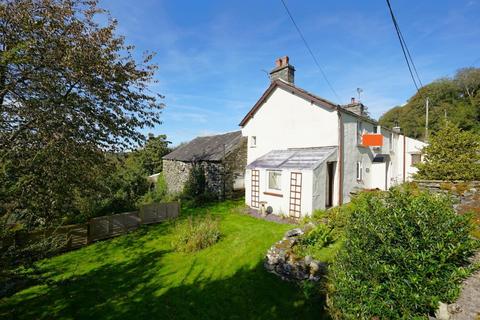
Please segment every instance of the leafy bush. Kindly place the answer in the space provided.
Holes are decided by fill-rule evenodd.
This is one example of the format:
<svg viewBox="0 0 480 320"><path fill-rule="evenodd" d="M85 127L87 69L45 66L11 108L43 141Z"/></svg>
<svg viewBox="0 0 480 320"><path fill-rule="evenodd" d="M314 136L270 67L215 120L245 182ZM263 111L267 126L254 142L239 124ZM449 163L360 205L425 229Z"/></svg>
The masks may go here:
<svg viewBox="0 0 480 320"><path fill-rule="evenodd" d="M221 235L219 227L219 220L209 215L206 216L193 218L191 216L187 219L175 225L173 233L174 235L174 240L172 241L172 245L176 251L183 252L194 252L210 246L219 241Z"/></svg>
<svg viewBox="0 0 480 320"><path fill-rule="evenodd" d="M324 224L320 224L302 236L298 238L298 241L293 248L293 250L296 255L301 257L310 256L315 259L320 260L326 262L332 257L333 257L337 249L336 242L340 239L335 236L332 228Z"/></svg>
<svg viewBox="0 0 480 320"><path fill-rule="evenodd" d="M450 199L444 196L435 195L404 187L396 187L387 192L363 193L353 200L353 211L345 231L345 242L329 270L329 308L334 319L410 319L424 317L437 308L439 301L450 302L458 293L460 280L468 273L468 260L478 244L468 235L471 228L468 217L458 215L454 212Z"/></svg>
<svg viewBox="0 0 480 320"><path fill-rule="evenodd" d="M305 246L311 246L324 247L332 243L334 239L331 234L332 230L331 228L324 224L320 224L314 228L301 237L299 239L299 244Z"/></svg>

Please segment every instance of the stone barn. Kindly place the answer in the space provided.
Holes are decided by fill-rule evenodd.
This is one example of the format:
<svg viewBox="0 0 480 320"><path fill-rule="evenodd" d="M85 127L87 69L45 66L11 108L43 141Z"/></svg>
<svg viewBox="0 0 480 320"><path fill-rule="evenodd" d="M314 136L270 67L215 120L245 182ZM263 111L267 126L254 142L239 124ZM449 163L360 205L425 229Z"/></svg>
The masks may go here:
<svg viewBox="0 0 480 320"><path fill-rule="evenodd" d="M206 186L208 191L221 197L230 196L236 191L244 190L244 177L247 158L247 142L246 138L242 137L241 131L236 131L218 135L198 137L187 143L180 146L170 153L163 157L163 172L169 193L177 194L182 192L190 176L192 169L195 165L200 165L204 169L206 181Z"/></svg>

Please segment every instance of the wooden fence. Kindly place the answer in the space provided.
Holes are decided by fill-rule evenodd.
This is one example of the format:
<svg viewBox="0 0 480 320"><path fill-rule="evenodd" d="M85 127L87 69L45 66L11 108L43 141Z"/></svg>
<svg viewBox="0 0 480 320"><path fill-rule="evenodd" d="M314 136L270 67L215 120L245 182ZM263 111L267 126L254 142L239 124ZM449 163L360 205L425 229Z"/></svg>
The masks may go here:
<svg viewBox="0 0 480 320"><path fill-rule="evenodd" d="M140 211L128 212L106 216L96 217L84 224L69 225L47 230L38 231L27 233L17 233L12 241L19 245L25 244L42 238L46 235L53 234L61 237L65 236L65 245L64 250L71 250L79 248L96 241L114 237L124 234L137 228L143 224L152 224L178 217L180 212L180 206L178 202L171 202L169 203L155 203L141 206ZM5 247L8 243L5 242L0 244L0 248Z"/></svg>

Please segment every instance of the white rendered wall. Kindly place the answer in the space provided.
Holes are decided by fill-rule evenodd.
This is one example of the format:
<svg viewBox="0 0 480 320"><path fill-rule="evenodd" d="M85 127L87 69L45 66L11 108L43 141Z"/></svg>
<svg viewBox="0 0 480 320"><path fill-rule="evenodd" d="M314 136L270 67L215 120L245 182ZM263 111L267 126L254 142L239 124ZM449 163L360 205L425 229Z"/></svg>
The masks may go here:
<svg viewBox="0 0 480 320"><path fill-rule="evenodd" d="M268 188L268 169L259 169L259 202L266 202L266 206L271 206L273 209L273 214L278 215L289 215L290 191L290 178L291 172L298 172L302 173L301 209L301 216L309 215L312 211L312 183L313 174L311 170L301 170L303 171L295 170L282 170L281 185L281 190L272 190ZM249 207L251 204L251 170L247 168L245 179L245 202ZM281 197L267 194L272 193L282 196Z"/></svg>
<svg viewBox="0 0 480 320"><path fill-rule="evenodd" d="M248 137L248 150L247 163L250 163L259 157L273 150L292 148L331 146L338 145L338 119L337 112L314 104L281 88L277 87L266 101L242 129L242 135ZM252 147L252 136L256 136L256 146Z"/></svg>
<svg viewBox="0 0 480 320"><path fill-rule="evenodd" d="M426 146L426 143L412 138L406 137L400 134L393 134L396 135L395 141L395 145L392 158L395 160L394 164L394 168L391 179L392 185L399 184L405 181L411 181L414 175L418 170L416 167L412 166L412 154L421 153L422 149ZM405 160L405 177L404 174L404 158Z"/></svg>

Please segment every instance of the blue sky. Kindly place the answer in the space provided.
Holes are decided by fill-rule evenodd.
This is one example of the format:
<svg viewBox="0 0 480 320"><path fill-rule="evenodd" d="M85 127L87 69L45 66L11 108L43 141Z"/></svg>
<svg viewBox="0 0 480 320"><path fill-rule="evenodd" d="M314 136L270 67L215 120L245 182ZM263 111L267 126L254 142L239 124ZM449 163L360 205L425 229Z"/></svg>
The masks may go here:
<svg viewBox="0 0 480 320"><path fill-rule="evenodd" d="M159 65L158 82L151 89L164 95L166 106L161 116L163 124L147 131L157 134L166 133L174 145L197 136L237 130L240 121L269 85L266 72L272 69L276 58L287 55L296 69L295 84L336 103L347 103L359 87L363 89L362 99L375 119L393 106L403 104L415 91L407 69L384 1L333 0L311 1L285 0L338 95L340 100L329 89L285 12L280 0L243 1L121 0L100 0L100 6L108 10L119 22L119 34L125 35L127 43L135 45L139 55L147 50L156 52L155 62ZM420 1L392 0L392 5L423 82L427 83L440 77L451 76L461 67L480 65L480 0L430 0Z"/></svg>

